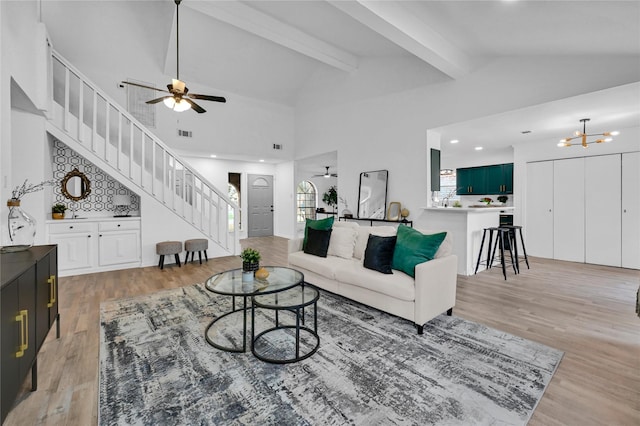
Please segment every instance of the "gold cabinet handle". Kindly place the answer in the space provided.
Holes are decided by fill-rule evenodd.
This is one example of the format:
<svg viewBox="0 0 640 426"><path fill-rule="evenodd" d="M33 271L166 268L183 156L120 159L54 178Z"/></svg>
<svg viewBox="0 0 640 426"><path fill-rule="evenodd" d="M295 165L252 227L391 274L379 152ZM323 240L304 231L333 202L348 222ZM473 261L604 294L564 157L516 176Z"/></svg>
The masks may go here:
<svg viewBox="0 0 640 426"><path fill-rule="evenodd" d="M56 300L56 279L55 275L51 275L47 281L50 285L50 296L49 301L47 305L47 307L51 307L55 304Z"/></svg>
<svg viewBox="0 0 640 426"><path fill-rule="evenodd" d="M24 351L28 349L28 343L29 339L28 336L28 310L21 310L17 316L15 317L16 321L20 321L21 341L19 346L19 350L16 353L16 358L20 358L20 357L24 356Z"/></svg>

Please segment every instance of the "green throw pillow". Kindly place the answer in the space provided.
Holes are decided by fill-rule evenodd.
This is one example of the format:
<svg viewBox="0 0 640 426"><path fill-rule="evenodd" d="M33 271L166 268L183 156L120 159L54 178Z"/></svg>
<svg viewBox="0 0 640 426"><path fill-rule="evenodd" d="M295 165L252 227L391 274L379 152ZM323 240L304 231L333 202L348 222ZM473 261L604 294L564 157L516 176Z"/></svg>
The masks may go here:
<svg viewBox="0 0 640 426"><path fill-rule="evenodd" d="M332 228L334 222L334 218L335 217L331 216L324 219L316 220L306 219L305 231L303 243L303 250L306 248L308 236L308 227L317 230L328 230Z"/></svg>
<svg viewBox="0 0 640 426"><path fill-rule="evenodd" d="M415 266L426 261L432 260L446 236L446 232L428 235L423 234L416 230L407 226L400 225L397 231L397 239L392 264L392 268L404 272L412 277L415 277Z"/></svg>

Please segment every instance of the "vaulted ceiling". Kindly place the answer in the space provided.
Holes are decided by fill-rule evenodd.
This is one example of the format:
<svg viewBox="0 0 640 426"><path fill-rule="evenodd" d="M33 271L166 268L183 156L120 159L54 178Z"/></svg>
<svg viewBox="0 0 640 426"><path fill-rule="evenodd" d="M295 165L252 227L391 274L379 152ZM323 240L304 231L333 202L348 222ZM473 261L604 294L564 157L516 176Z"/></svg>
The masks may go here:
<svg viewBox="0 0 640 426"><path fill-rule="evenodd" d="M223 96L237 95L294 107L312 103L322 85L341 85L345 82L355 83L340 96L329 97L322 102L339 102L369 98L461 78L486 63L503 56L553 56L570 57L588 55L602 60L623 56L640 57L640 1L356 1L352 0L272 1L217 1L183 0L180 9L180 77L190 83L211 88ZM175 3L171 0L145 1L42 1L42 15L57 49L73 63L75 55L103 57L103 61L114 64L114 83L128 77L144 80L144 75L123 75L125 67L121 62L146 59L161 74L174 76L176 66L176 48Z"/></svg>

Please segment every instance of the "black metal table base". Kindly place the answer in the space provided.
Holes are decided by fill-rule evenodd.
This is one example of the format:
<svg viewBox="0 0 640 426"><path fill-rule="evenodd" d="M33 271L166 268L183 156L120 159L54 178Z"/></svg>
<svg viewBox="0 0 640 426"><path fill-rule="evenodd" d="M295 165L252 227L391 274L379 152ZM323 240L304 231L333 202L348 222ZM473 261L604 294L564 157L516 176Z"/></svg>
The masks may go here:
<svg viewBox="0 0 640 426"><path fill-rule="evenodd" d="M252 310L252 306L247 306L247 296L243 296L243 307L236 309L235 304L235 295L232 302L232 310L216 318L209 323L205 330L205 337L207 342L212 346L220 350L228 352L241 353L246 352L247 342L247 310ZM243 311L242 347L231 347L222 345L213 341L209 336L209 331L217 322L230 315Z"/></svg>
<svg viewBox="0 0 640 426"><path fill-rule="evenodd" d="M251 350L254 356L260 360L265 362L277 364L284 364L298 362L303 360L313 355L318 349L320 344L320 340L317 330L317 302L319 298L319 293L315 290L316 296L310 300L304 302L304 296L302 303L294 306L280 305L266 305L256 302L255 297L252 301L253 307L251 314L252 315ZM295 330L295 353L290 358L272 358L259 352L256 348L256 343L262 338L271 333L288 329ZM255 313L256 309L272 310L275 311L275 326L267 329L255 335ZM315 339L315 344L310 350L305 353L301 354L300 341L300 336L301 332L310 334L312 339ZM295 316L295 325L280 325L279 314L280 310L292 312ZM314 317L313 330L305 325L305 307L313 305ZM304 293L304 284L299 287Z"/></svg>

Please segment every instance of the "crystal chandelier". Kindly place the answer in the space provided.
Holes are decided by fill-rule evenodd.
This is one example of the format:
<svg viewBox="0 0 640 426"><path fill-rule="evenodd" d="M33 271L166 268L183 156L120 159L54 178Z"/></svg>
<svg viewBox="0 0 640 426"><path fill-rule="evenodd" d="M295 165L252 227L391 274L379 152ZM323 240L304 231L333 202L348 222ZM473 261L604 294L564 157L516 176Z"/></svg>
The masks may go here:
<svg viewBox="0 0 640 426"><path fill-rule="evenodd" d="M592 134L587 134L586 127L586 122L590 121L589 117L580 120L583 124L583 130L581 131L577 130L572 137L561 139L557 146L562 147L577 146L579 145L587 149L589 144L596 143L603 143L613 141L612 136L616 136L620 133L617 131L608 132ZM601 136L603 137L597 139L588 141L587 139L591 137L596 137ZM572 140L578 140L577 142L571 143Z"/></svg>

